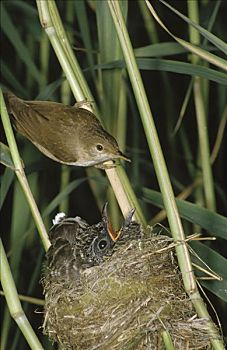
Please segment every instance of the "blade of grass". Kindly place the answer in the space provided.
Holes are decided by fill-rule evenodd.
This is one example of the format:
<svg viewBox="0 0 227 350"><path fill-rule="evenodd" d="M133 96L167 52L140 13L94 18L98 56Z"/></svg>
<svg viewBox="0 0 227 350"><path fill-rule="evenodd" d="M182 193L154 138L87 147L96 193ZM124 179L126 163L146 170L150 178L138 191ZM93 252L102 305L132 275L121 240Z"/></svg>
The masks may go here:
<svg viewBox="0 0 227 350"><path fill-rule="evenodd" d="M227 106L226 106L221 117L221 118L217 134L213 149L211 153L210 160L210 161L212 165L215 161L217 157L220 150L221 144L223 143L224 137L225 134L224 134L227 122Z"/></svg>
<svg viewBox="0 0 227 350"><path fill-rule="evenodd" d="M198 178L194 180L194 182L190 185L184 188L176 197L176 199L179 199L186 200L197 187L197 186L201 186L202 182L202 178L200 177L198 177ZM164 209L154 216L150 222L150 223L152 226L156 224L157 223L161 223L166 217L166 213Z"/></svg>
<svg viewBox="0 0 227 350"><path fill-rule="evenodd" d="M218 56L215 55L210 53L205 50L190 43L176 36L171 32L169 30L164 24L159 17L151 4L148 0L145 0L148 7L153 16L163 29L173 38L180 44L188 50L193 53L197 55L208 62L209 62L224 70L227 70L227 65L226 61Z"/></svg>
<svg viewBox="0 0 227 350"><path fill-rule="evenodd" d="M21 268L23 261L23 252L26 247L31 247L31 243L33 243L34 236L32 235L29 237L30 239L23 240L22 238L24 233L28 228L31 220L31 216L28 204L24 196L23 191L19 183L15 182L13 190L13 199L12 208L11 223L10 236L9 234L10 242L9 248L12 253L10 256L10 264L11 270L15 283L22 282L23 278L21 275ZM37 173L33 173L29 175L29 185L33 193L36 187L37 183ZM16 339L20 337L20 332L18 328L14 340L16 343ZM23 307L23 309L26 314L26 311ZM13 350L13 344L11 349Z"/></svg>
<svg viewBox="0 0 227 350"><path fill-rule="evenodd" d="M45 217L55 210L60 203L75 189L82 183L88 179L86 178L81 178L71 182L55 197L52 200L45 209L42 214L43 216L44 217Z"/></svg>
<svg viewBox="0 0 227 350"><path fill-rule="evenodd" d="M89 25L87 13L86 6L85 2L81 1L76 1L72 4L75 6L77 18L78 23L80 31L86 51L87 60L94 80L97 78L95 78L94 67L94 54L92 44L92 39L91 37Z"/></svg>
<svg viewBox="0 0 227 350"><path fill-rule="evenodd" d="M204 104L202 95L201 90L201 82L199 78L195 78L194 85L194 93L196 112L198 127L200 154L203 178L203 185L205 197L206 205L208 209L216 210L216 202L214 188L214 183L212 170L210 160L210 150L208 136L208 129L206 120Z"/></svg>
<svg viewBox="0 0 227 350"><path fill-rule="evenodd" d="M44 86L46 86L49 69L49 64L50 48L50 44L48 39L45 33L41 33L40 44L39 54L40 60L40 67L41 73L43 76L44 82ZM44 89L41 89L41 93L42 91Z"/></svg>
<svg viewBox="0 0 227 350"><path fill-rule="evenodd" d="M36 335L23 311L17 292L15 284L12 276L3 245L0 239L1 261L1 280L2 286L6 299L11 315L14 319L24 336L32 350L44 350Z"/></svg>
<svg viewBox="0 0 227 350"><path fill-rule="evenodd" d="M30 53L26 46L23 43L20 37L16 28L12 22L3 3L1 3L1 23L2 29L4 33L8 38L12 44L20 58L25 64L30 72L30 73L39 84L41 85L43 84L43 80L42 76L39 71L30 57Z"/></svg>
<svg viewBox="0 0 227 350"><path fill-rule="evenodd" d="M20 274L20 267L21 257L24 245L18 245L24 232L27 230L30 218L30 211L27 203L24 197L23 191L19 183L17 181L14 185L13 194L12 213L11 220L10 243L9 249L12 249L13 253L10 258L10 264L15 283L17 283L18 277Z"/></svg>
<svg viewBox="0 0 227 350"><path fill-rule="evenodd" d="M204 98L202 94L202 82L199 77L195 77L193 84L194 98L196 114L198 128L199 144L200 157L201 161L201 165L203 180L203 184L205 199L206 204L207 208L215 211L216 207L216 201L214 189L214 183L213 176L210 159L209 139L208 132L208 128L205 107L205 103ZM193 4L189 1L187 2L188 6L189 15L193 20L194 22L198 22L199 18L198 6L198 2L195 0ZM194 28L190 27L188 28L190 29L189 34L190 40L193 44L200 45L200 37L198 32ZM191 59L193 63L198 64L198 57L193 55L192 55Z"/></svg>
<svg viewBox="0 0 227 350"><path fill-rule="evenodd" d="M171 81L171 75L167 74L167 71L162 71L159 80L162 80L162 84L160 81L160 84L165 93L166 100L164 104L163 112L162 112L165 117L164 123L166 127L166 140L168 149L170 154L174 155L176 152L176 143L172 142L171 135L173 128L173 118L170 116L176 115L176 107L175 107L173 91ZM140 0L139 5L144 21L144 25L146 29L148 35L152 43L155 43L156 49L159 42L159 35L157 31L157 24L154 18L150 18L152 20L149 20L149 12L147 9L146 3ZM175 157L171 157L173 161ZM174 168L176 166L173 164ZM162 55L159 57L163 57Z"/></svg>
<svg viewBox="0 0 227 350"><path fill-rule="evenodd" d="M12 159L9 147L4 144L1 141L0 143L0 163L9 168L13 170L15 170L14 164Z"/></svg>
<svg viewBox="0 0 227 350"><path fill-rule="evenodd" d="M64 78L60 78L45 86L36 97L35 99L40 100L48 100L54 93L64 82Z"/></svg>
<svg viewBox="0 0 227 350"><path fill-rule="evenodd" d="M14 163L16 175L23 189L26 198L29 204L31 211L42 241L45 250L47 250L50 245L49 239L44 225L38 209L32 194L28 183L26 178L17 147L12 128L10 122L6 107L1 89L0 92L1 117L7 140L11 153L12 158Z"/></svg>
<svg viewBox="0 0 227 350"><path fill-rule="evenodd" d="M157 33L156 24L154 20L151 20L144 1L138 1L138 3L143 19L144 25L147 31L148 36L150 40L150 42L154 43L158 43L159 41L158 35Z"/></svg>
<svg viewBox="0 0 227 350"><path fill-rule="evenodd" d="M172 341L171 337L168 331L166 330L162 332L162 336L165 347L166 350L174 350L175 348Z"/></svg>
<svg viewBox="0 0 227 350"><path fill-rule="evenodd" d="M226 231L227 223L227 218L221 215L200 206L196 204L180 199L176 199L177 206L181 217L188 221L192 223L197 224L206 230L210 234L223 239L227 239ZM141 192L140 199L148 203L151 203L156 206L160 208L164 208L164 205L161 193L147 188L143 188Z"/></svg>
<svg viewBox="0 0 227 350"><path fill-rule="evenodd" d="M100 57L100 63L104 63L114 59L115 60L122 59L122 54L117 36L114 30L114 24L108 8L107 2L103 1L97 1L96 3L97 7L96 10L98 33L99 45L101 49L99 57ZM106 127L108 131L116 132L113 127L113 119L116 120L119 102L120 90L120 86L122 77L122 73L121 69L115 69L111 71L107 70L102 72L101 85L102 83L102 102L101 106L102 108L101 112L104 117L104 122ZM125 18L127 15L127 1L120 1L119 3L121 7ZM115 132L113 136L116 136ZM109 39L111 35L111 40Z"/></svg>
<svg viewBox="0 0 227 350"><path fill-rule="evenodd" d="M219 38L213 34L209 31L202 27L194 20L191 17L189 18L184 15L178 11L164 0L158 0L163 4L180 17L191 26L194 28L209 41L223 52L226 54L227 54L227 44ZM217 5L220 6L221 0L217 1ZM194 6L196 5L192 3L191 5L195 5Z"/></svg>
<svg viewBox="0 0 227 350"><path fill-rule="evenodd" d="M2 77L6 80L7 84L17 91L20 92L20 96L24 98L28 98L27 91L23 86L21 83L10 70L6 63L5 62L1 60L0 63L1 69L1 73Z"/></svg>
<svg viewBox="0 0 227 350"><path fill-rule="evenodd" d="M171 60L160 59L142 58L137 58L136 60L138 67L142 70L153 70L169 72L188 75L193 76L199 76L212 81L223 84L223 85L227 85L227 76L225 73L200 65L189 63ZM124 67L125 65L123 61L115 61L112 62L96 65L95 68L107 69Z"/></svg>
<svg viewBox="0 0 227 350"><path fill-rule="evenodd" d="M221 277L222 277L222 281L212 280L207 281L203 280L200 281L201 284L214 294L220 298L227 303L227 292L226 294L227 286L227 259L226 259L215 251L206 245L200 242L194 241L190 241L190 245L204 262L216 273ZM201 273L197 272L197 276L201 276Z"/></svg>
<svg viewBox="0 0 227 350"><path fill-rule="evenodd" d="M44 251L40 251L37 257L34 270L32 271L32 275L29 281L27 290L26 291L26 295L19 295L20 300L25 302L22 303L23 309L26 314L29 312L29 307L31 303L33 303L37 305L44 305L44 300L35 298L29 296L36 292L36 288L39 283L40 279L40 272L41 270L42 272ZM20 338L20 332L18 328L12 344L11 350L17 350L19 346ZM43 343L43 348L47 349L45 345Z"/></svg>
<svg viewBox="0 0 227 350"><path fill-rule="evenodd" d="M178 119L172 135L173 136L175 136L179 129L182 123L188 103L190 99L191 94L193 85L193 81L191 80L189 84L188 88L183 101L182 106L180 110L179 117Z"/></svg>
<svg viewBox="0 0 227 350"><path fill-rule="evenodd" d="M1 192L0 199L0 210L1 210L8 192L11 185L12 185L14 178L14 172L11 170L7 168L6 168L3 175L2 174L1 181L1 185L0 194Z"/></svg>
<svg viewBox="0 0 227 350"><path fill-rule="evenodd" d="M161 42L159 43L153 44L142 47L137 47L139 48L134 49L135 56L138 58L143 57L141 58L148 57L160 57L169 56L187 53L188 51L186 48L182 47L179 43L173 42ZM214 47L211 46L208 46L203 48L209 51Z"/></svg>
<svg viewBox="0 0 227 350"><path fill-rule="evenodd" d="M189 85L183 102L179 117L178 121L174 130L174 134L176 133L180 126L189 100L191 93L193 85L192 79ZM221 4L221 1L217 1L215 4L214 8L209 19L208 28L209 31L212 30L213 25L214 25L217 14ZM207 40L205 37L202 43L203 48L205 48L206 43L207 45ZM226 80L227 82L227 79L225 79Z"/></svg>
<svg viewBox="0 0 227 350"><path fill-rule="evenodd" d="M44 300L42 299L37 298L25 295L19 294L18 293L19 300L22 301L27 301L25 302L30 303L36 305L44 306ZM0 295L5 296L4 292L0 290Z"/></svg>
<svg viewBox="0 0 227 350"><path fill-rule="evenodd" d="M24 2L16 0L11 0L11 1L7 3L8 8L11 10L15 8L15 7L19 9L22 13L24 15L27 17L31 17L33 21L36 17L37 20L37 12L33 6L31 4Z"/></svg>

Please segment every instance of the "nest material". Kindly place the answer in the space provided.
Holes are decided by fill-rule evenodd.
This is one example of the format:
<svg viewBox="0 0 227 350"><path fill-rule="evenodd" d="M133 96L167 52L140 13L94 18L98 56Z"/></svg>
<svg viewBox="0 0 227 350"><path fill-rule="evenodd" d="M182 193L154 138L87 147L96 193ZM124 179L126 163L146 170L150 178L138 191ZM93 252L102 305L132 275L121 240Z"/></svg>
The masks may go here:
<svg viewBox="0 0 227 350"><path fill-rule="evenodd" d="M67 283L61 279L53 281L49 271L43 281L45 294L45 308L44 333L48 335L50 339L59 343L62 349L69 350L91 350L95 349L110 350L132 350L165 349L162 337L162 331L167 330L171 336L175 349L211 349L207 329L207 320L198 318L195 314L192 304L184 290L180 273L174 259L173 251L167 247L173 242L168 236L154 234L149 226L145 235L141 234L141 238L131 241L127 239L119 245L111 257L99 265L88 268L81 272L78 279ZM137 225L136 230L142 231L141 227ZM161 248L167 248L160 252Z"/></svg>

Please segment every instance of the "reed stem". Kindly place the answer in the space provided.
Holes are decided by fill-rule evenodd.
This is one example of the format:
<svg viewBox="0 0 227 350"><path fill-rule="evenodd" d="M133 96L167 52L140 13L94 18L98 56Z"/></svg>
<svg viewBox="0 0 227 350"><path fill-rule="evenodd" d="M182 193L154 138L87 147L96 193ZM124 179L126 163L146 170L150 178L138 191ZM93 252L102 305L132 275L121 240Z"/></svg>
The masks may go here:
<svg viewBox="0 0 227 350"><path fill-rule="evenodd" d="M29 322L23 310L19 299L14 281L11 273L9 264L6 255L2 242L0 239L0 247L1 255L0 253L1 278L1 282L2 286L8 306L10 313L12 317L15 321L23 334L29 345L32 350L44 350Z"/></svg>

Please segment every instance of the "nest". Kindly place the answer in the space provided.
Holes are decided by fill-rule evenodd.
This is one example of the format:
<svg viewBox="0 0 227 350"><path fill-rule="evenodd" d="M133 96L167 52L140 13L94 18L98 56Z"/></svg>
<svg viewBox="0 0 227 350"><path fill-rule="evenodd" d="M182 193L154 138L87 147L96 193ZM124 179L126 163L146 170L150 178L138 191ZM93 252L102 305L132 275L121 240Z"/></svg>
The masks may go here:
<svg viewBox="0 0 227 350"><path fill-rule="evenodd" d="M68 282L59 280L53 282L48 272L43 280L45 296L45 308L44 333L48 335L50 339L59 343L62 349L69 350L91 350L95 349L110 350L132 350L165 349L162 335L163 331L169 331L175 349L211 349L210 342L207 330L208 326L208 320L196 317L192 304L184 290L181 276L174 258L174 253L169 247L172 241L168 236L153 233L152 228L148 227L144 233L140 225L134 225L133 231L139 232L139 238L132 240L126 239L117 246L112 256L99 265L88 268L81 272L77 280Z"/></svg>

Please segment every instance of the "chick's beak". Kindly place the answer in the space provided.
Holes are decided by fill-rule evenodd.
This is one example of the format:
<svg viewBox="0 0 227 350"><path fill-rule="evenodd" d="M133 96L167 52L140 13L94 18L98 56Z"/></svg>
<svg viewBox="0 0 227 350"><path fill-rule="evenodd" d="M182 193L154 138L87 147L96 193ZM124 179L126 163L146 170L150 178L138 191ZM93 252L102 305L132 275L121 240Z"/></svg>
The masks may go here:
<svg viewBox="0 0 227 350"><path fill-rule="evenodd" d="M108 202L106 202L103 208L102 213L102 220L105 228L109 235L109 236L113 242L116 242L118 238L119 237L118 232L115 232L110 221L108 217L107 210Z"/></svg>
<svg viewBox="0 0 227 350"><path fill-rule="evenodd" d="M114 231L114 230L108 217L107 210L108 202L106 202L103 208L102 213L102 219L104 226L110 237L113 242L116 242L121 235L123 230L128 226L129 226L132 221L134 213L135 213L135 208L131 209L125 218L124 222L122 226L119 231Z"/></svg>

